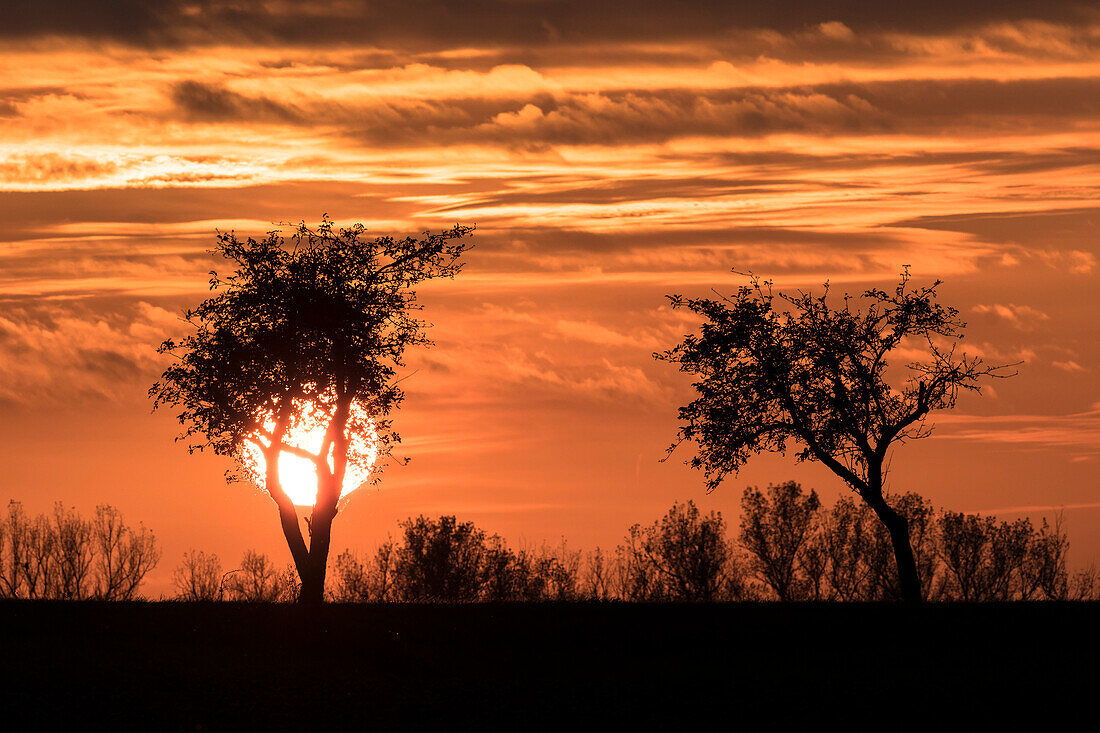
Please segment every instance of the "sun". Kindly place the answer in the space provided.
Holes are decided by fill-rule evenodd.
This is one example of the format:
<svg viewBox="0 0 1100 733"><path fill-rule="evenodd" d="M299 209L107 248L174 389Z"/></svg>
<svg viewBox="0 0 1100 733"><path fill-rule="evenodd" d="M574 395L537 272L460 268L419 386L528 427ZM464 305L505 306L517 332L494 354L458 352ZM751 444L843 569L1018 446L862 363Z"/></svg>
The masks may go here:
<svg viewBox="0 0 1100 733"><path fill-rule="evenodd" d="M378 442L373 420L361 405L355 402L351 408L348 463L341 495L342 499L368 481L378 456ZM282 488L296 506L311 507L315 504L317 491L317 477L316 468L312 460L283 451L279 459L279 472ZM320 410L312 410L302 404L284 442L312 453L319 452L323 444L328 425L326 417ZM247 440L240 456L241 465L259 487L263 487L266 465L262 450L253 442ZM268 430L273 429L273 423L264 426ZM329 463L331 469L333 463L330 456Z"/></svg>

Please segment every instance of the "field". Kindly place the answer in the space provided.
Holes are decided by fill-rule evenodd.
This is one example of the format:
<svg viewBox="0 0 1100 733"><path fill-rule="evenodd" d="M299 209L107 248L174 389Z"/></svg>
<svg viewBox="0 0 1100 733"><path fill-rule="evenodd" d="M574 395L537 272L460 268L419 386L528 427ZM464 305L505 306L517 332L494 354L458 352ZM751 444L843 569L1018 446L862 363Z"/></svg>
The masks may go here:
<svg viewBox="0 0 1100 733"><path fill-rule="evenodd" d="M286 605L0 602L0 642L5 662L0 697L13 730L174 730L609 729L722 730L867 728L904 730L933 727L1016 728L1028 723L1090 727L1097 715L1100 604L939 605L916 608L888 605L652 605L598 604L329 606L313 617Z"/></svg>

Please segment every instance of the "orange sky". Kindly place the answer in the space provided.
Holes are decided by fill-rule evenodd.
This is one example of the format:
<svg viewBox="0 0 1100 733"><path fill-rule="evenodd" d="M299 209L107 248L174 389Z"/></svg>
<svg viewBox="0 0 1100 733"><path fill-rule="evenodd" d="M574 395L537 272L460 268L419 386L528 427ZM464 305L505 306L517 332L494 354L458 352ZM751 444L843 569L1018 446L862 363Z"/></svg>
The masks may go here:
<svg viewBox="0 0 1100 733"><path fill-rule="evenodd" d="M690 499L735 518L743 486L799 478L832 500L843 487L822 469L762 456L708 497L699 476L677 462L657 463L676 430L675 409L690 397L686 380L650 357L692 327L664 306L664 293L697 295L736 284L729 268L751 269L787 285L856 289L888 284L905 263L920 280L943 278L942 295L969 320L969 349L994 361L1024 361L1020 375L938 419L936 437L896 452L891 488L919 491L941 507L1039 516L1065 505L1075 564L1100 559L1100 336L1096 304L1100 167L1100 13L1074 2L922 3L902 12L843 2L770 3L747 11L694 2L617 4L571 0L499 0L477 4L237 1L68 3L6 3L0 14L0 473L0 494L39 512L58 499L87 513L106 501L157 531L166 554L148 590L167 593L171 571L189 546L216 551L229 566L250 546L288 560L271 501L253 489L224 485L220 458L188 456L169 414L151 415L145 392L161 367L154 345L180 330L178 313L203 297L215 227L260 234L279 221L362 221L375 233L406 233L476 222L477 243L460 278L422 289L437 348L411 358L407 401L397 418L411 462L353 498L335 525L334 546L368 550L408 515L454 513L520 544L567 538L575 545L614 547L631 523L652 521L674 501Z"/></svg>

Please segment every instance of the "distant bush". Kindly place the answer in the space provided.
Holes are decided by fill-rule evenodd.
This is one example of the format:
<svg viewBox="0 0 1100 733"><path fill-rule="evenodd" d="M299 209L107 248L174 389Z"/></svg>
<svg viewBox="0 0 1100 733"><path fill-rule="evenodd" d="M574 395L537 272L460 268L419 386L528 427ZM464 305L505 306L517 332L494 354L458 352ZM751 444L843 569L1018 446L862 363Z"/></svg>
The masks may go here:
<svg viewBox="0 0 1100 733"><path fill-rule="evenodd" d="M454 515L434 519L421 516L400 523L403 533L400 541L387 540L372 554L363 558L347 550L336 558L329 598L339 602L448 602L576 600L587 597L581 578L582 566L594 567L593 562L601 567L590 584L592 591L608 598L607 585L602 579L602 555L598 551L586 557L580 552L569 549L565 541L555 547L544 545L536 551L524 549L513 550L497 535L490 536L470 522L458 522Z"/></svg>
<svg viewBox="0 0 1100 733"><path fill-rule="evenodd" d="M153 533L140 524L137 528L126 526L119 510L107 505L98 506L92 520L85 520L73 509L66 510L59 501L51 515L41 514L32 518L27 516L21 503L13 501L9 503L7 516L0 524L0 597L12 598L78 600L93 598L103 600L132 600L146 576L159 563L160 553Z"/></svg>

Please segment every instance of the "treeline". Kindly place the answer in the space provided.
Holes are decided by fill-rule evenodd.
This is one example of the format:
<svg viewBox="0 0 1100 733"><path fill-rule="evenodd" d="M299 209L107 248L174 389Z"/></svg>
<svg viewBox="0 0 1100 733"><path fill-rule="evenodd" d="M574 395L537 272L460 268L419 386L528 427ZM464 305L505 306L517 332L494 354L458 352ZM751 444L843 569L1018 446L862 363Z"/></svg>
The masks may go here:
<svg viewBox="0 0 1100 733"><path fill-rule="evenodd" d="M86 520L73 509L66 510L59 501L51 513L29 517L20 502L9 502L7 515L0 523L0 598L80 600L133 600L146 575L159 563L160 553L153 533L141 525L134 529L126 525L120 512L109 505L98 506L92 518Z"/></svg>
<svg viewBox="0 0 1100 733"><path fill-rule="evenodd" d="M843 496L831 507L823 507L814 491L806 492L794 481L761 489L747 488L742 497L742 521L738 541L747 595L782 600L895 600L900 597L890 535L866 505ZM924 600L961 601L1096 600L1100 595L1100 587L1094 567L1071 573L1067 566L1069 541L1059 518L1052 526L1045 518L1037 528L1027 517L1005 522L992 517L937 510L915 492L887 498L892 507L907 518ZM711 514L710 522L721 518Z"/></svg>
<svg viewBox="0 0 1100 733"><path fill-rule="evenodd" d="M894 601L899 595L890 536L867 507L844 496L829 508L793 481L763 489L747 488L742 497L742 524L733 538L720 512L701 513L693 502L677 504L653 524L632 526L614 552L574 550L563 542L534 549L513 549L501 538L451 516L409 519L400 524L401 534L363 557L347 550L334 559L325 596L335 602L430 602L619 600L624 601ZM893 506L907 516L926 600L947 601L1100 600L1100 583L1093 568L1071 573L1067 567L1068 538L1060 522L1035 524L1023 518L1012 521L937 510L915 493L890 498ZM224 573L216 556L191 551L175 574L179 598L193 600L294 600L297 590L292 566L280 572L267 557L248 551L239 569Z"/></svg>

